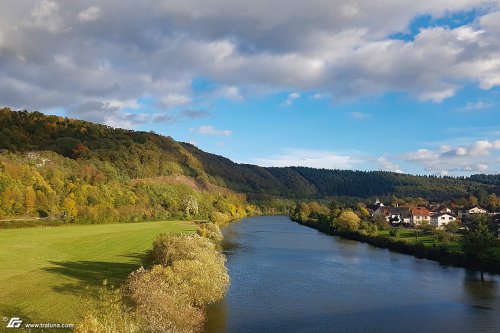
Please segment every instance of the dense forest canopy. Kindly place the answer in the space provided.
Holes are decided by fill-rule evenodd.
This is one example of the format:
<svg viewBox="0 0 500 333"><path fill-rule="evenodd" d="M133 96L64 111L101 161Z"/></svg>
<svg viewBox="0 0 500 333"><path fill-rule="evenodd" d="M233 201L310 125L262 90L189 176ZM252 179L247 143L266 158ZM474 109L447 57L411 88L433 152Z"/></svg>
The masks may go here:
<svg viewBox="0 0 500 333"><path fill-rule="evenodd" d="M9 216L28 214L69 214L94 218L104 211L117 216L127 215L142 218L186 215L186 197L193 196L206 208L203 212L204 218L213 213L227 214L225 218L244 215L246 200L243 194L256 201L276 197L295 199L323 199L331 197L346 197L369 198L376 196L422 197L435 202L476 196L480 203L487 202L492 195L500 195L500 175L475 175L468 177L449 177L419 176L380 171L329 170L300 167L275 168L235 163L226 158L205 152L192 145L150 132L131 131L58 116L49 116L38 112L18 111L2 108L0 114L0 215Z"/></svg>

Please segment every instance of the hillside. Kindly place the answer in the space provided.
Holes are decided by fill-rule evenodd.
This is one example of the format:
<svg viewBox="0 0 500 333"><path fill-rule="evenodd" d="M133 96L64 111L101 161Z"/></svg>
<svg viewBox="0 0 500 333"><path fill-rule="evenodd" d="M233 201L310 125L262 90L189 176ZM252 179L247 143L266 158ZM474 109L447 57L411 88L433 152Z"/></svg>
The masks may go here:
<svg viewBox="0 0 500 333"><path fill-rule="evenodd" d="M226 158L205 152L190 144L177 142L171 138L148 132L131 131L57 116L48 116L38 112L15 111L5 108L0 110L0 216L71 214L75 216L86 216L90 219L109 215L139 219L174 216L178 217L186 212L186 197L197 196L204 217L216 212L234 216L243 214L246 201L239 193L243 193L252 198L265 198L271 196L290 198L315 199L333 196L346 196L369 199L374 196L422 197L432 200L451 200L475 195L484 202L492 192L500 195L500 180L498 175L476 175L465 178L418 176L378 171L367 172L361 171L315 169L302 167L270 168L235 163ZM185 181L173 181L181 175Z"/></svg>

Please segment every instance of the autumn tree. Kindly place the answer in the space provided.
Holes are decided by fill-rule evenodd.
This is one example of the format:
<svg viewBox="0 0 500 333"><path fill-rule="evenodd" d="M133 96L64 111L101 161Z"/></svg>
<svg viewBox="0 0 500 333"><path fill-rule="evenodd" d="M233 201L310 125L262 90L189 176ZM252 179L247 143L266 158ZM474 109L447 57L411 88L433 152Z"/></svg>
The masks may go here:
<svg viewBox="0 0 500 333"><path fill-rule="evenodd" d="M347 210L345 210L334 220L333 225L337 231L353 231L359 229L360 219L354 212Z"/></svg>

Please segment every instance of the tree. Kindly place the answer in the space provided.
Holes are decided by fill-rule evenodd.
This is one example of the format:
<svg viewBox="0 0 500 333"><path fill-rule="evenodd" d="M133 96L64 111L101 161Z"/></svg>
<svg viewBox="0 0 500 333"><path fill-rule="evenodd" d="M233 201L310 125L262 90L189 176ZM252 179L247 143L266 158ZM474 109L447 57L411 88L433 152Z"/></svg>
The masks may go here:
<svg viewBox="0 0 500 333"><path fill-rule="evenodd" d="M25 196L25 209L27 214L29 214L35 211L36 209L36 193L32 186L28 186L26 189Z"/></svg>
<svg viewBox="0 0 500 333"><path fill-rule="evenodd" d="M197 199L193 195L189 195L182 201L183 210L186 216L189 216L198 215L199 210L198 205Z"/></svg>
<svg viewBox="0 0 500 333"><path fill-rule="evenodd" d="M456 233L460 228L460 223L458 220L454 220L445 225L444 227L447 232Z"/></svg>
<svg viewBox="0 0 500 333"><path fill-rule="evenodd" d="M389 221L387 221L387 220L383 214L376 214L373 218L375 224L379 230L385 230L390 228L391 227Z"/></svg>
<svg viewBox="0 0 500 333"><path fill-rule="evenodd" d="M339 217L334 220L334 226L337 230L342 231L353 231L359 229L360 219L354 212L350 211L343 211L339 216Z"/></svg>
<svg viewBox="0 0 500 333"><path fill-rule="evenodd" d="M470 197L469 195L468 201L468 205L473 206L479 205L478 204L478 198L472 195Z"/></svg>
<svg viewBox="0 0 500 333"><path fill-rule="evenodd" d="M491 232L489 224L489 217L485 214L474 214L468 226L469 230L462 239L462 250L469 259L477 262L481 269L481 279L484 280L483 271L485 261L492 256L492 248L494 244L494 234Z"/></svg>
<svg viewBox="0 0 500 333"><path fill-rule="evenodd" d="M488 200L488 207L490 211L496 211L497 207L498 207L499 201L495 193L493 193L489 195Z"/></svg>
<svg viewBox="0 0 500 333"><path fill-rule="evenodd" d="M70 193L64 200L64 208L67 215L69 217L73 218L77 216L78 212L74 193Z"/></svg>
<svg viewBox="0 0 500 333"><path fill-rule="evenodd" d="M311 213L311 211L308 204L304 202L301 202L296 208L294 214L294 218L295 218L302 222L305 222Z"/></svg>

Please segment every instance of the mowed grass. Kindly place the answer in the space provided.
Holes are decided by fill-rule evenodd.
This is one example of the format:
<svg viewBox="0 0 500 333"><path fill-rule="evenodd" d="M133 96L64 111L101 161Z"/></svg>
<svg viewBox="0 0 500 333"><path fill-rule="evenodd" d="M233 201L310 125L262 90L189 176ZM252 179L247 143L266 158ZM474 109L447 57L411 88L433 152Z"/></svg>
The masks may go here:
<svg viewBox="0 0 500 333"><path fill-rule="evenodd" d="M437 235L425 234L421 231L418 236L418 241L423 243L427 247L431 247L437 245L442 245L442 243L438 241ZM400 232L399 239L404 240L411 243L416 243L415 233L413 229L399 228ZM457 252L461 252L461 243L460 239L462 235L455 234L455 240L451 241L445 245L450 251ZM493 254L496 258L500 259L500 239L496 239L493 246L492 250ZM382 236L390 238L389 230L380 230L377 234Z"/></svg>
<svg viewBox="0 0 500 333"><path fill-rule="evenodd" d="M92 297L101 286L104 279L108 279L108 283L118 286L125 280L129 273L140 266L142 257L158 234L166 232L191 232L196 229L192 223L175 221L100 225L86 225L0 230L0 316L8 317L17 316L28 322L76 323L91 303Z"/></svg>

